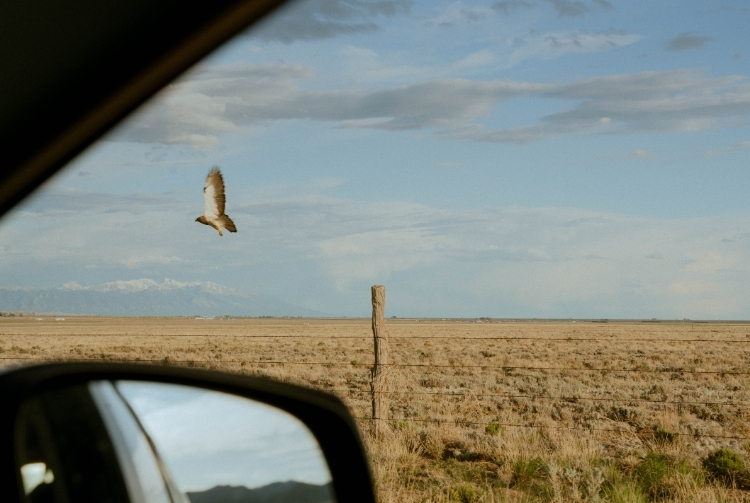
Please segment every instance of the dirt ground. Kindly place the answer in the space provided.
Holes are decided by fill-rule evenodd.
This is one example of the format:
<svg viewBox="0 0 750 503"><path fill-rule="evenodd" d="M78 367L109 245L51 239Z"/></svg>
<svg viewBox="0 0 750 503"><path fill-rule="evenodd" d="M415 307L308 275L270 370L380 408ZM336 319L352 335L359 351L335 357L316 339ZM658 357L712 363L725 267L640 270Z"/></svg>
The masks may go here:
<svg viewBox="0 0 750 503"><path fill-rule="evenodd" d="M380 501L749 501L750 476L743 471L721 477L706 460L719 448L728 448L743 457L750 455L749 387L750 325L726 323L550 322L479 320L387 320L393 366L389 369L390 431L379 441L370 436L370 370L373 359L373 342L369 319L209 319L173 318L39 317L0 317L0 364L3 368L45 360L117 360L208 368L270 377L334 392L343 399L359 421L375 471Z"/></svg>

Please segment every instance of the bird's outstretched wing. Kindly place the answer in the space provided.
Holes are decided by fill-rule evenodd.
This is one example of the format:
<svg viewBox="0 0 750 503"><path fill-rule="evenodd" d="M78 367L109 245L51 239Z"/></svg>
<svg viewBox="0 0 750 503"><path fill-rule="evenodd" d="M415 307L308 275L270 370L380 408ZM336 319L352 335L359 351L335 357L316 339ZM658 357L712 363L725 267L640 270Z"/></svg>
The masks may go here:
<svg viewBox="0 0 750 503"><path fill-rule="evenodd" d="M207 177L204 189L204 217L210 221L219 218L224 214L225 206L225 192L223 180L221 173L217 168L212 168Z"/></svg>

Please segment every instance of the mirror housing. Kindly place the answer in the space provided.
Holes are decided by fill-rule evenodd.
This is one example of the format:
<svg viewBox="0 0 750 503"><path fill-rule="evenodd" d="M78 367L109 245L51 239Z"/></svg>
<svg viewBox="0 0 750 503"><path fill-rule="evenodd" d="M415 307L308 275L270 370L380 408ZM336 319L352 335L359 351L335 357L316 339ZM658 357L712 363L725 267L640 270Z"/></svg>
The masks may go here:
<svg viewBox="0 0 750 503"><path fill-rule="evenodd" d="M42 393L50 393L74 386L85 385L93 381L137 381L179 385L219 392L260 402L281 410L295 417L305 425L318 443L328 465L337 502L375 503L372 480L361 439L354 420L342 402L335 396L315 390L265 379L203 370L161 366L106 363L57 363L15 369L0 375L0 396L4 397L0 411L0 501L18 501L22 491L15 452L16 438L16 419L23 404L29 399Z"/></svg>

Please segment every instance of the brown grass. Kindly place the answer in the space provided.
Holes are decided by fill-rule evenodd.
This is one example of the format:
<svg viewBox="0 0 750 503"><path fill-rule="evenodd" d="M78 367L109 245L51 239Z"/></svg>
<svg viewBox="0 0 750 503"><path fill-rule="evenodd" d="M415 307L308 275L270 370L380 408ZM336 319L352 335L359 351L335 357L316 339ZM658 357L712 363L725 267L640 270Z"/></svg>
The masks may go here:
<svg viewBox="0 0 750 503"><path fill-rule="evenodd" d="M287 319L198 320L182 318L99 318L69 317L65 319L0 318L0 361L4 367L40 360L94 359L157 362L271 377L331 391L341 397L359 419L375 472L380 502L415 501L750 501L749 493L714 482L701 468L700 458L722 446L745 456L750 448L748 361L750 357L750 326L737 324L541 322L495 323L388 320L392 360L398 364L418 364L426 366L396 367L389 370L392 432L378 442L369 435L369 370L373 360L370 320L317 320ZM501 340L510 337L527 337L523 340Z"/></svg>

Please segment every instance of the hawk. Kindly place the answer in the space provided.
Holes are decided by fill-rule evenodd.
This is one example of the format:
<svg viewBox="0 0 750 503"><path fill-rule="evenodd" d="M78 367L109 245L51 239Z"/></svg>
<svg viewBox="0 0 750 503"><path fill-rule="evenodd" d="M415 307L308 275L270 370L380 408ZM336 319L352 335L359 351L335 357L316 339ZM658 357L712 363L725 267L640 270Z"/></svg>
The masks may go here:
<svg viewBox="0 0 750 503"><path fill-rule="evenodd" d="M237 232L236 228L232 220L224 213L225 207L225 191L223 179L218 167L214 166L208 173L203 191L204 197L204 214L196 219L197 222L214 227L218 232L222 237L222 227L230 232Z"/></svg>

